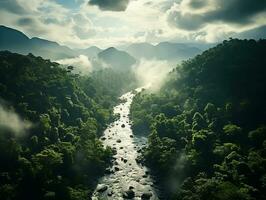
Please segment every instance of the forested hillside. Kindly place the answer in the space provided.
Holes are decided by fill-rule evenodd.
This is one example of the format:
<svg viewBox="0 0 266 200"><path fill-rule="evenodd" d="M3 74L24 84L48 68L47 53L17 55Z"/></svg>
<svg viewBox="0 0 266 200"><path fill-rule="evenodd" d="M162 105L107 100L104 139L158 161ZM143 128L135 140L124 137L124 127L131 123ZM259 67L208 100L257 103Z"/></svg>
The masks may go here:
<svg viewBox="0 0 266 200"><path fill-rule="evenodd" d="M143 151L143 160L152 170L157 177L164 191L165 199L200 200L198 199L237 200L266 199L266 78L266 40L246 40L230 39L210 49L190 60L184 62L170 74L163 88L157 94L151 94L147 90L135 96L131 109L134 134L149 134L148 146Z"/></svg>
<svg viewBox="0 0 266 200"><path fill-rule="evenodd" d="M104 173L105 168L109 165L112 154L111 148L104 148L98 138L108 122L112 121L112 106L117 102L117 98L125 89L129 89L134 81L133 74L117 72L111 70L95 72L89 76L81 76L72 74L69 70L64 69L56 63L31 55L25 56L4 51L0 55L0 134L0 199L30 199L34 200L41 199L74 199L78 200L87 199L89 194L94 190L96 179ZM124 82L128 82L127 87L123 88Z"/></svg>

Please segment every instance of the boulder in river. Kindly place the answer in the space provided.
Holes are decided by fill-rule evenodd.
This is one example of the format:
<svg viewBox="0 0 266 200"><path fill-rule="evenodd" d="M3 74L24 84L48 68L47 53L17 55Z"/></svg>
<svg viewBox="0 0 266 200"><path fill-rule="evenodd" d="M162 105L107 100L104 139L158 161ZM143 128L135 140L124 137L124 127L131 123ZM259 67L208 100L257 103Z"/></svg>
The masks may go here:
<svg viewBox="0 0 266 200"><path fill-rule="evenodd" d="M141 177L145 178L149 177L145 174Z"/></svg>
<svg viewBox="0 0 266 200"><path fill-rule="evenodd" d="M107 190L109 188L107 186L103 184L99 184L96 189L97 192L103 192Z"/></svg>
<svg viewBox="0 0 266 200"><path fill-rule="evenodd" d="M122 124L121 127L124 128L125 128L125 124Z"/></svg>
<svg viewBox="0 0 266 200"><path fill-rule="evenodd" d="M116 166L114 167L115 171L119 171L120 170L119 167Z"/></svg>
<svg viewBox="0 0 266 200"><path fill-rule="evenodd" d="M139 157L138 157L135 159L138 164L141 164L142 163L142 159Z"/></svg>
<svg viewBox="0 0 266 200"><path fill-rule="evenodd" d="M152 197L152 193L150 192L146 192L141 195L141 199L146 200L150 199Z"/></svg>
<svg viewBox="0 0 266 200"><path fill-rule="evenodd" d="M133 138L133 135L130 135L131 138Z"/></svg>
<svg viewBox="0 0 266 200"><path fill-rule="evenodd" d="M105 171L106 174L111 174L112 172L113 171L109 168L105 169Z"/></svg>
<svg viewBox="0 0 266 200"><path fill-rule="evenodd" d="M123 193L123 198L130 199L134 198L135 196L135 192L131 189L128 190Z"/></svg>
<svg viewBox="0 0 266 200"><path fill-rule="evenodd" d="M120 143L121 143L121 139L119 139L115 142Z"/></svg>
<svg viewBox="0 0 266 200"><path fill-rule="evenodd" d="M113 191L109 191L107 194L108 196L112 196L113 195Z"/></svg>

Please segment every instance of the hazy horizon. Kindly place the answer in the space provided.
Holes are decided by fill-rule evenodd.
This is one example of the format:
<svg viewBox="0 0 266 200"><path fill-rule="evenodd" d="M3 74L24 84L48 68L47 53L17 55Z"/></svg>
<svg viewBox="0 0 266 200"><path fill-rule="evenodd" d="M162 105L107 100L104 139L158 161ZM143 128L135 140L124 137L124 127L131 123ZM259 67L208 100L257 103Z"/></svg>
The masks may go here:
<svg viewBox="0 0 266 200"><path fill-rule="evenodd" d="M112 1L106 0L34 0L30 1L22 0L2 0L0 3L0 24L22 31L29 37L37 37L56 42L74 48L85 48L91 46L96 46L102 48L106 48L111 46L118 47L135 43L147 42L152 44L156 44L164 41L186 43L216 43L221 41L230 37L235 37L249 31L249 37L255 36L261 31L260 28L266 25L265 17L266 15L266 3L258 0L254 1L248 0L244 2L237 0L232 1L198 0L117 0Z"/></svg>

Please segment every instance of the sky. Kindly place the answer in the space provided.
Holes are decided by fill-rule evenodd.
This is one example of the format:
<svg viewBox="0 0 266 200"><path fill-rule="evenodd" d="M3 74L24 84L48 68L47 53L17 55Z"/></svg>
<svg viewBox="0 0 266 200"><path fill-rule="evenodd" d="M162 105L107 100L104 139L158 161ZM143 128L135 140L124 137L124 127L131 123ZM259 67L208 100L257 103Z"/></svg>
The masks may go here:
<svg viewBox="0 0 266 200"><path fill-rule="evenodd" d="M203 43L209 43L218 42L229 37L234 34L257 28L266 25L266 0L0 0L0 24L20 30L30 37L38 37L54 41L75 48L83 48L94 45L103 48L111 46L121 46L133 43L148 42L154 44L164 41L176 42Z"/></svg>

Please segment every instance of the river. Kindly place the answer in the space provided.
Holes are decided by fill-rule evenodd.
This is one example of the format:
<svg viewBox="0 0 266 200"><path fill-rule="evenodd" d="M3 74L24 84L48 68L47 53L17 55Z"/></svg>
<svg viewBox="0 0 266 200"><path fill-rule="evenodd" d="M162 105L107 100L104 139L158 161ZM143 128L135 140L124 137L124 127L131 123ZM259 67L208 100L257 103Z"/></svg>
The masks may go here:
<svg viewBox="0 0 266 200"><path fill-rule="evenodd" d="M100 179L98 184L92 196L92 200L109 200L132 199L138 200L139 199L147 199L156 200L158 199L156 190L151 176L147 167L143 166L139 163L136 160L142 147L147 144L147 138L142 136L133 135L131 127L131 123L129 119L130 107L134 96L134 92L128 92L119 98L124 102L114 107L114 113L119 115L119 119L109 125L101 138L103 142L104 146L109 146L116 150L111 168L106 169L106 175ZM138 89L135 91L139 92L142 89Z"/></svg>

